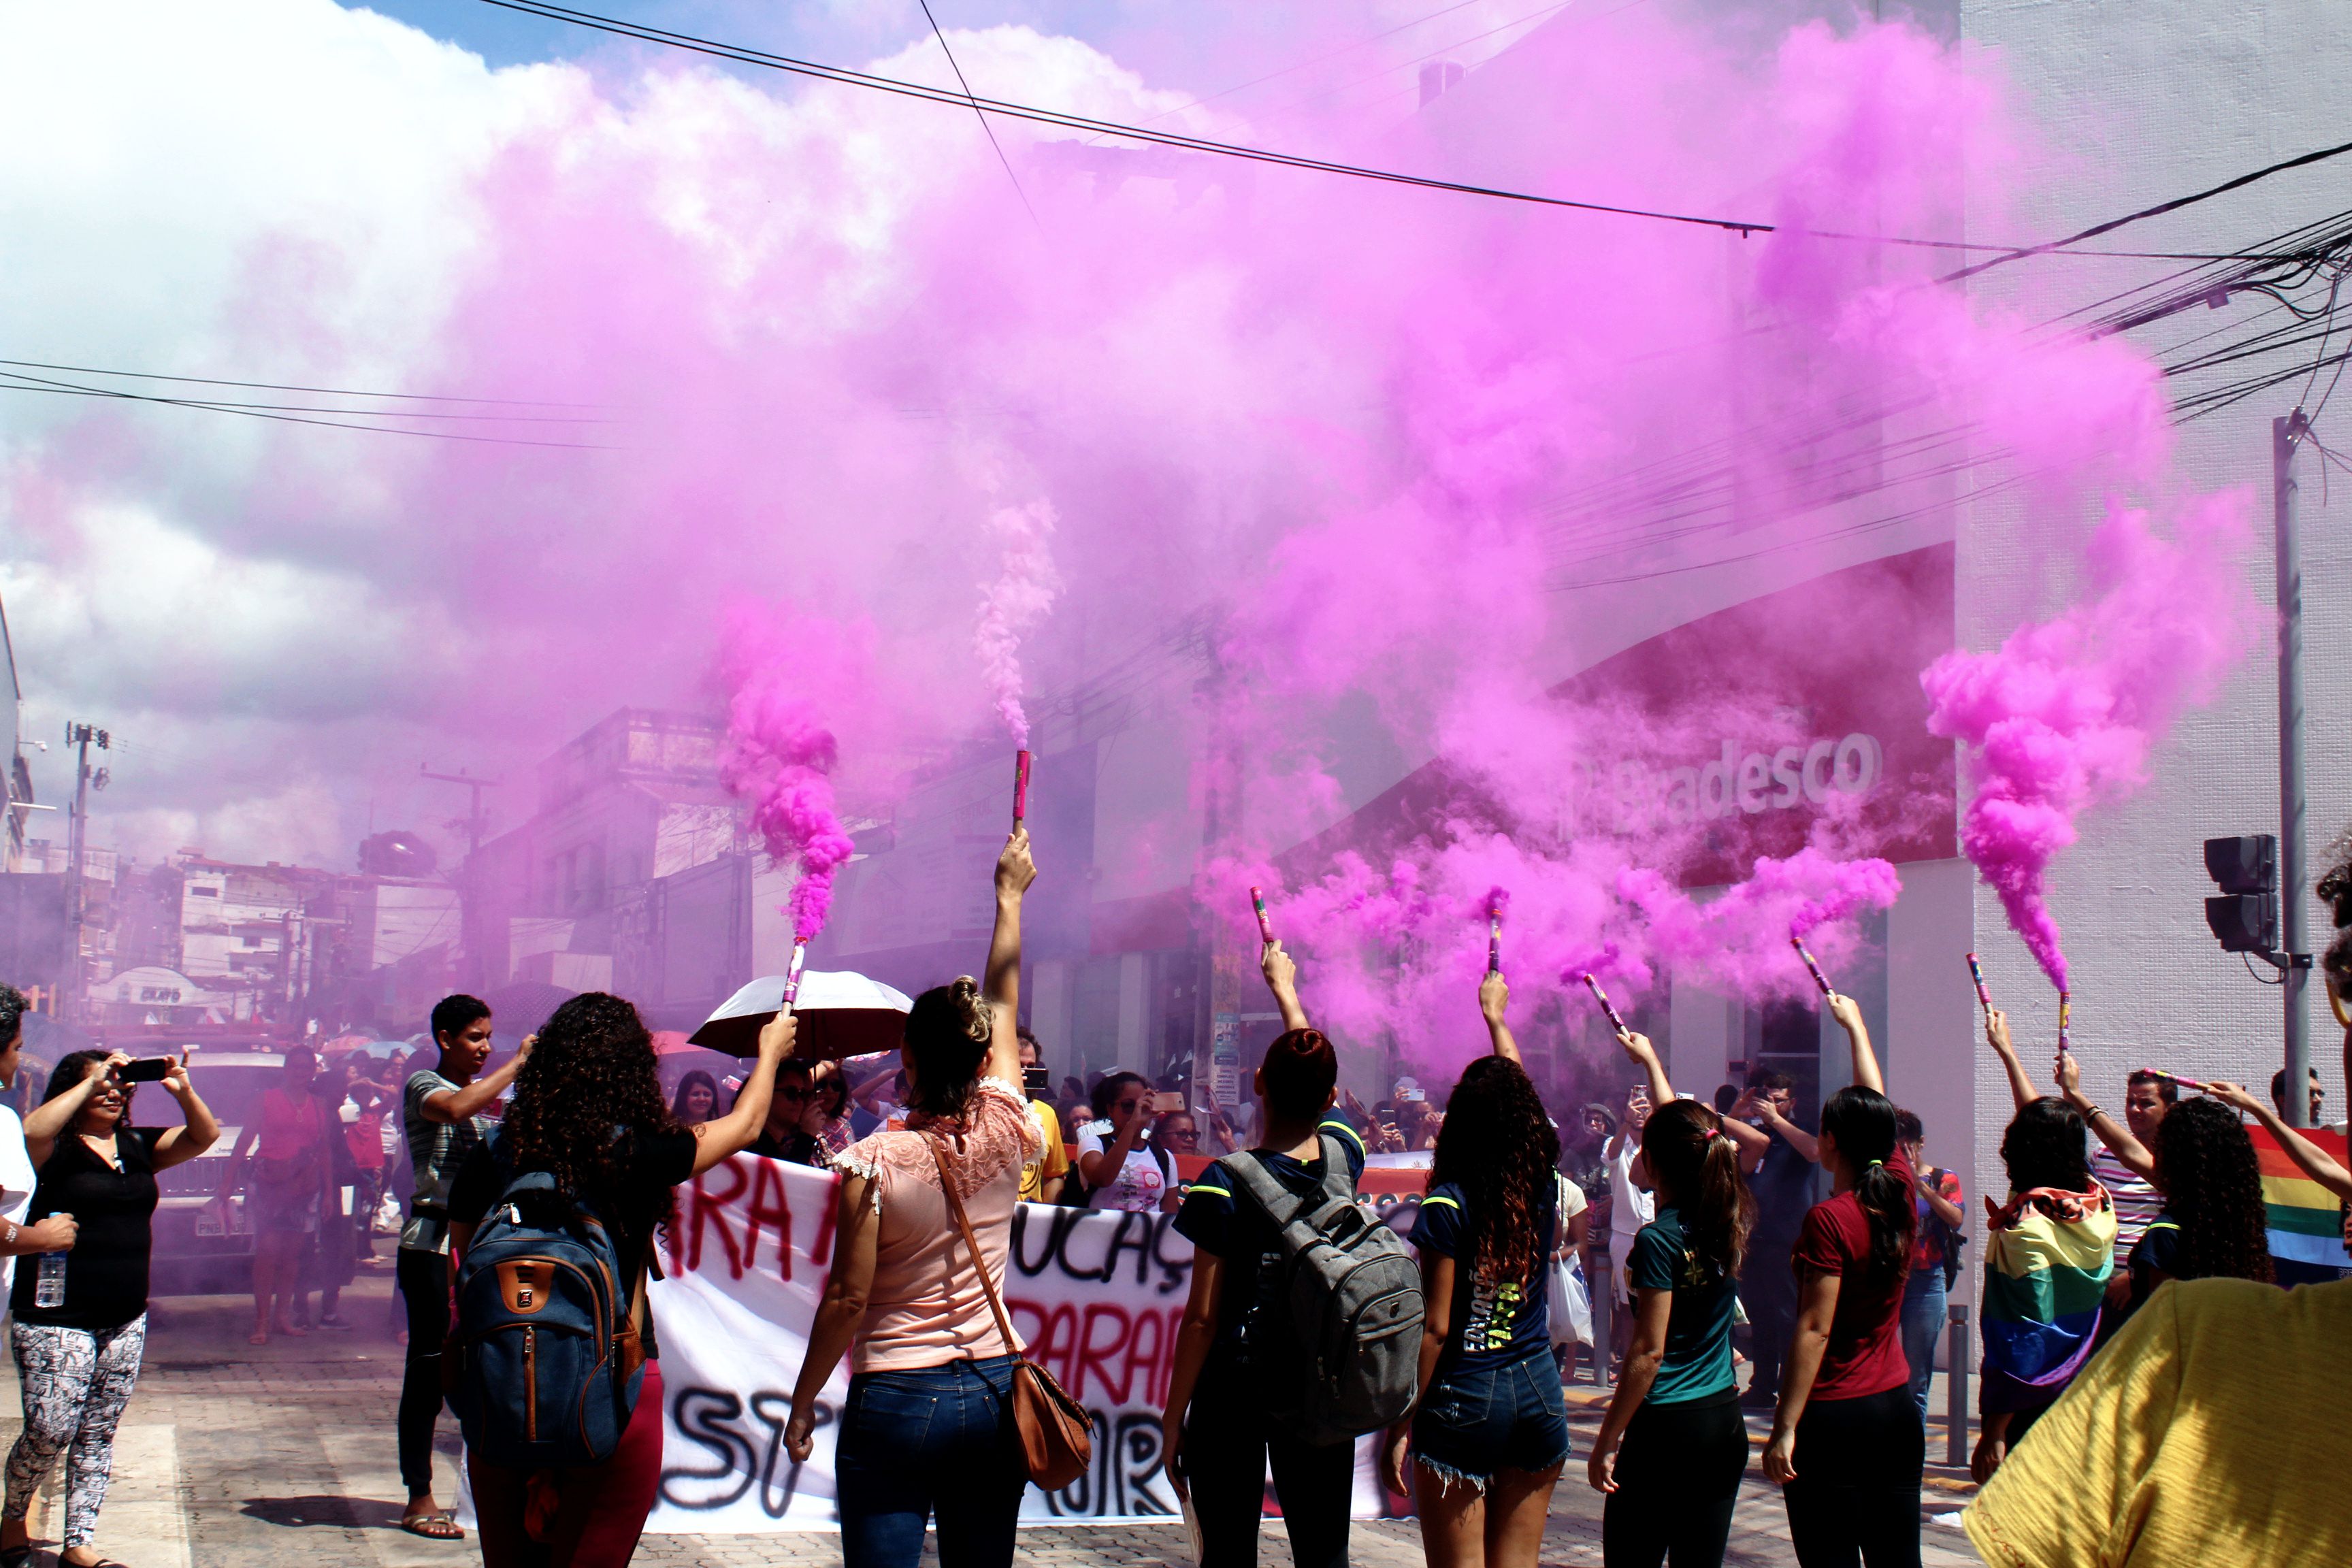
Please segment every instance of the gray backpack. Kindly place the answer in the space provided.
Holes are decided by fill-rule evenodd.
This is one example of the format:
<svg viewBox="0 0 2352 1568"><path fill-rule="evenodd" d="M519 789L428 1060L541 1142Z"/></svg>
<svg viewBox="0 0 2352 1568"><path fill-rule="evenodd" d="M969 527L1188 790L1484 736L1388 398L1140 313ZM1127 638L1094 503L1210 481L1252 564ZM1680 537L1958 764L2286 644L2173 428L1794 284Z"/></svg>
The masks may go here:
<svg viewBox="0 0 2352 1568"><path fill-rule="evenodd" d="M1335 1136L1322 1134L1325 1172L1321 1192L1301 1199L1280 1183L1253 1153L1229 1155L1223 1163L1276 1226L1280 1250L1274 1310L1286 1311L1305 1359L1290 1386L1267 1389L1269 1412L1301 1440L1322 1446L1385 1427L1406 1411L1416 1397L1423 1307L1418 1266L1408 1246L1355 1195L1344 1152Z"/></svg>

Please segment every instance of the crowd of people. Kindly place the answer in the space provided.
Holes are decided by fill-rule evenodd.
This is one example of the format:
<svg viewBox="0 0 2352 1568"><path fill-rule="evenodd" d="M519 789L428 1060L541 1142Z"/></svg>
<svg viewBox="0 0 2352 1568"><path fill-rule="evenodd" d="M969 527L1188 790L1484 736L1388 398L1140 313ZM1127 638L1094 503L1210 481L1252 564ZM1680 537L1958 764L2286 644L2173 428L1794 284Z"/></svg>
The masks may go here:
<svg viewBox="0 0 2352 1568"><path fill-rule="evenodd" d="M1477 987L1487 1047L1438 1098L1408 1077L1372 1108L1339 1089L1338 1048L1307 1016L1291 954L1268 941L1260 965L1281 1022L1239 1106L1127 1070L1055 1087L1018 1016L1024 899L1037 869L1018 830L994 868L996 917L985 969L916 997L895 1060L848 1064L796 1058L791 1014L770 1020L741 1078L691 1069L666 1089L650 1032L629 1002L600 993L569 999L494 1070L490 1007L457 994L433 1009L432 1045L383 1082L296 1047L224 1161L221 1199L241 1184L256 1238L253 1342L343 1325L337 1300L389 1183L406 1185L394 1265L406 1351L395 1431L411 1533L466 1538L434 1490L431 1454L445 1403L470 1420L509 1397L479 1304L540 1312L547 1277L510 1244L558 1212L596 1233L613 1350L586 1388L612 1405L607 1440L556 1463L468 1431L468 1475L485 1563L598 1568L633 1556L662 1475L660 1334L645 1289L681 1185L739 1152L839 1172L833 1259L780 1441L796 1463L813 1453L827 1383L848 1363L835 1466L844 1556L853 1568L917 1568L931 1529L943 1562L1007 1564L1035 1455L1024 1351L998 1297L1019 1202L1164 1215L1194 1252L1161 1417L1160 1461L1194 1523L1202 1568L1255 1563L1268 1475L1298 1568L1338 1568L1348 1560L1356 1436L1371 1435L1386 1487L1412 1503L1433 1568L1533 1568L1571 1445L1559 1356L1573 1282L1618 1303L1613 1332L1582 1352L1617 1375L1583 1478L1601 1497L1604 1560L1614 1568L1720 1563L1755 1447L1746 1412L1770 1413L1759 1468L1779 1489L1803 1568L1919 1562L1929 1380L1970 1230L1958 1176L1928 1163L1923 1119L1892 1102L1859 1005L1832 992L1823 1007L1848 1040L1849 1080L1808 1116L1789 1077L1762 1068L1704 1102L1678 1090L1646 1037L1619 1032L1634 1082L1557 1121L1521 1061L1500 973ZM2352 1529L2342 1508L2309 1510L2310 1368L2352 1328L2352 1283L2314 1284L2272 1254L2252 1119L2311 1184L2352 1205L2352 1173L2287 1121L2284 1074L2268 1095L2139 1069L2111 1115L2062 1050L2045 1089L2024 1064L2002 1012L1987 1008L1985 1035L2015 1102L2000 1146L2007 1194L1985 1205L1973 1540L1997 1563L2200 1561L2214 1547ZM26 1421L6 1461L0 1568L26 1563L29 1501L59 1460L66 1466L61 1563L91 1568L115 1432L141 1366L157 1173L202 1153L220 1132L182 1061L82 1051L60 1061L27 1115L0 1107L0 1262ZM1406 1212L1420 1293L1403 1389L1365 1433L1304 1425L1301 1371L1324 1364L1298 1314L1302 1214L1357 1186L1371 1159L1427 1164L1425 1192ZM0 985L0 1082L16 1079L25 998ZM130 1104L142 1080L178 1102L178 1126L135 1126Z"/></svg>

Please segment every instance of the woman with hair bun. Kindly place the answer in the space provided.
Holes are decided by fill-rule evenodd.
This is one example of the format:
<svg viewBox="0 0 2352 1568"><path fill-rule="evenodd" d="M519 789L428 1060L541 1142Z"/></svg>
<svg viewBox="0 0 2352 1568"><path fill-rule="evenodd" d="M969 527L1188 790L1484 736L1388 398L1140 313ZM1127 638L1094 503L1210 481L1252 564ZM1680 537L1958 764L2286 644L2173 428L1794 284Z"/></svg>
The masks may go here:
<svg viewBox="0 0 2352 1568"><path fill-rule="evenodd" d="M1604 1494L1603 1557L1607 1568L1655 1568L1670 1557L1675 1568L1704 1568L1722 1562L1748 1447L1730 1348L1739 1271L1755 1218L1755 1204L1740 1173L1741 1154L1719 1114L1691 1100L1672 1098L1661 1084L1660 1106L1642 1129L1642 1151L1657 1204L1656 1217L1635 1237L1627 1267L1634 1317L1630 1352L1589 1461L1590 1483ZM1644 1037L1624 1036L1629 1054L1653 1067L1657 1059Z"/></svg>
<svg viewBox="0 0 2352 1568"><path fill-rule="evenodd" d="M1410 1238L1421 1256L1424 1312L1419 1375L1422 1395L1389 1433L1385 1466L1389 1485L1416 1497L1426 1555L1432 1563L1485 1563L1489 1568L1535 1568L1552 1492L1570 1449L1559 1370L1550 1357L1546 1289L1559 1222L1559 1139L1522 1062L1506 1017L1509 988L1500 973L1489 972L1480 983L1479 1002L1492 1052L1468 1064L1451 1093L1423 1200ZM1403 1466L1409 1443L1416 1466L1410 1489Z"/></svg>
<svg viewBox="0 0 2352 1568"><path fill-rule="evenodd" d="M446 1207L450 1242L461 1260L479 1224L516 1175L543 1172L597 1212L630 1279L616 1289L617 1299L633 1303L645 1367L638 1397L612 1458L598 1466L533 1473L468 1458L481 1551L488 1568L544 1563L567 1568L617 1568L631 1559L659 1489L665 1419L656 1326L640 1284L651 1263L656 1230L676 1221L676 1188L747 1147L764 1121L776 1065L791 1048L795 1024L781 1012L759 1034L759 1061L727 1117L682 1127L665 1100L651 1036L633 1005L619 997L593 992L567 999L546 1021L514 1079L511 1101L493 1138L467 1153L451 1185Z"/></svg>
<svg viewBox="0 0 2352 1568"><path fill-rule="evenodd" d="M1003 1281L1023 1170L1042 1142L1023 1090L1016 1027L1023 898L1036 874L1025 829L1015 828L995 864L996 920L983 984L967 976L921 993L907 1016L901 1054L909 1102L904 1129L878 1131L833 1158L841 1173L833 1268L814 1319L782 1441L795 1462L810 1458L821 1394L845 1353L855 1356L836 1446L836 1484L845 1568L915 1568L935 1516L940 1557L962 1568L1002 1568L1013 1559L1015 1526L1027 1473L1010 1390L1022 1343L1005 1342L977 1270ZM951 1195L969 1220L981 1257L971 1256Z"/></svg>
<svg viewBox="0 0 2352 1568"><path fill-rule="evenodd" d="M1824 1005L1850 1038L1853 1082L1832 1096L1822 1109L1818 1142L1821 1164L1832 1176L1832 1196L1810 1209L1792 1258L1800 1277L1800 1311L1764 1460L1767 1475L1782 1486L1795 1554L1801 1568L1842 1568L1859 1560L1874 1568L1918 1564L1924 1428L1912 1395L1899 1328L1916 1224L1916 1176L1897 1142L1898 1124L1857 1003L1832 991Z"/></svg>

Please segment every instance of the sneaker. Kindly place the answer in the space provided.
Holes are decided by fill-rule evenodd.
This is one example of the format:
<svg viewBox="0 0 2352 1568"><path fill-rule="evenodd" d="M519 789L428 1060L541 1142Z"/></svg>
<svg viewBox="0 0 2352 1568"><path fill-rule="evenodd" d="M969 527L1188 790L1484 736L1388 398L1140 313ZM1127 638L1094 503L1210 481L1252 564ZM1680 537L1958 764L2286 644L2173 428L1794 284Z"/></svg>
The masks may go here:
<svg viewBox="0 0 2352 1568"><path fill-rule="evenodd" d="M328 1315L320 1317L316 1326L322 1331L333 1332L349 1332L352 1331L352 1326L349 1321L338 1315Z"/></svg>

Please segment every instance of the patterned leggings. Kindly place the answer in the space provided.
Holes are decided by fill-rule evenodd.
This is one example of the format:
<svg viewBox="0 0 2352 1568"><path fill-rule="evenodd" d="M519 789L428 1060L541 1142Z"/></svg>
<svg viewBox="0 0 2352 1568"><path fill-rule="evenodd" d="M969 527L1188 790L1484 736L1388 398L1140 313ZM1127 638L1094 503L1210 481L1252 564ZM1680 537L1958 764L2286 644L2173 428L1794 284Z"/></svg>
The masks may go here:
<svg viewBox="0 0 2352 1568"><path fill-rule="evenodd" d="M143 1350L146 1319L143 1313L127 1324L100 1332L14 1322L13 1348L21 1384L25 1427L6 1460L5 1520L24 1521L37 1491L62 1450L68 1450L65 1524L61 1551L89 1546L110 1479L114 1435L136 1382Z"/></svg>

